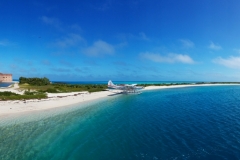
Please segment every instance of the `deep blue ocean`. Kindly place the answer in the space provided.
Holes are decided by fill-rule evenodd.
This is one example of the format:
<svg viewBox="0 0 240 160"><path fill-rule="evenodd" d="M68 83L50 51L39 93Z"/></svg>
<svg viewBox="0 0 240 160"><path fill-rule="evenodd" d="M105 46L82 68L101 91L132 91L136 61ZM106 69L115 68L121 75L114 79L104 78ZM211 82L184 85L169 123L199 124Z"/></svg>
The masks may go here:
<svg viewBox="0 0 240 160"><path fill-rule="evenodd" d="M11 85L12 84L14 83L11 82L0 82L0 87L7 87Z"/></svg>
<svg viewBox="0 0 240 160"><path fill-rule="evenodd" d="M141 94L137 95L121 95L113 96L91 103L85 104L86 108L80 108L77 106L65 108L62 113L55 114L50 111L16 118L11 124L5 121L0 125L0 160L27 160L38 159L43 160L47 159L56 160L116 160L120 159L133 160L202 160L235 160L240 159L240 86L209 86L207 87L195 87L177 88L149 91L145 91ZM32 120L26 121L30 116Z"/></svg>

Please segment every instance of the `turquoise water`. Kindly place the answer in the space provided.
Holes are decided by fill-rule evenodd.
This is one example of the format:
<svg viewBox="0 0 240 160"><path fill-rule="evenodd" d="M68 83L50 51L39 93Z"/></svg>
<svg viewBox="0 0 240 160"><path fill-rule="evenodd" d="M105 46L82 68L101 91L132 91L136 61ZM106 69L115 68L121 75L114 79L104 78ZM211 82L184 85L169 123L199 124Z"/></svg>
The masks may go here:
<svg viewBox="0 0 240 160"><path fill-rule="evenodd" d="M84 159L102 160L109 159L161 159L165 160L200 159L214 159L218 160L225 159L240 159L240 86L216 86L212 87L193 87L145 91L139 95L124 95L114 96L89 105L83 109L76 106L63 114L51 114L50 111L48 116L34 115L28 115L33 118L38 117L36 120L29 121L15 120L13 124L7 124L0 126L0 159L16 159L20 160L41 159Z"/></svg>

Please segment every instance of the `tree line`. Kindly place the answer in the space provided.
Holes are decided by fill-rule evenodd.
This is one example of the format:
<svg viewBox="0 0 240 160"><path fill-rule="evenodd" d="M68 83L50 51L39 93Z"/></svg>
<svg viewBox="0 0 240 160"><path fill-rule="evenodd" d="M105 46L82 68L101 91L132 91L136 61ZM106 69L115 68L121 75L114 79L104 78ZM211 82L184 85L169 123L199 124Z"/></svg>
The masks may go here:
<svg viewBox="0 0 240 160"><path fill-rule="evenodd" d="M50 83L49 79L45 77L43 78L38 78L36 77L32 78L20 77L19 79L19 83L22 84L26 83L30 85L36 85L40 86L45 85L49 85Z"/></svg>

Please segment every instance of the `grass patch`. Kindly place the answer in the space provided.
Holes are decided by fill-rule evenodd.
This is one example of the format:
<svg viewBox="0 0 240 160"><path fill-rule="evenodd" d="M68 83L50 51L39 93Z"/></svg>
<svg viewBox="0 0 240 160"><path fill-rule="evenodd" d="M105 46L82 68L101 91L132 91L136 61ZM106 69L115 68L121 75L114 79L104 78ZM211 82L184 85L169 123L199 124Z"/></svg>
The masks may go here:
<svg viewBox="0 0 240 160"><path fill-rule="evenodd" d="M40 99L47 98L47 95L45 93L35 92L31 92L25 91L24 95L17 94L12 92L6 91L4 92L0 92L0 100L4 101L7 100L21 100L36 99Z"/></svg>
<svg viewBox="0 0 240 160"><path fill-rule="evenodd" d="M62 84L52 84L40 86L31 85L21 84L19 85L20 89L29 90L33 90L44 93L45 92L52 93L56 93L73 92L79 92L84 91L93 92L102 91L106 89L107 89L107 85L99 84L96 85L92 84L83 85L81 84L74 85L68 84L64 84L60 83Z"/></svg>

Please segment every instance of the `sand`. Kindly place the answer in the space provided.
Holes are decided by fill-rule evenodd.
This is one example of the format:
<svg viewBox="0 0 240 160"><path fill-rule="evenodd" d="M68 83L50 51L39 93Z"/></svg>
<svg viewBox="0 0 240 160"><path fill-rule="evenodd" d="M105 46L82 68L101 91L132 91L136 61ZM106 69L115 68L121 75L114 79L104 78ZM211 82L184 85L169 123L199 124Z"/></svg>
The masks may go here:
<svg viewBox="0 0 240 160"><path fill-rule="evenodd" d="M225 85L240 85L240 84L191 84L187 85L178 85L164 86L148 86L144 88L144 90L148 90L161 89L175 88L190 87L196 87L201 86L199 87L208 86L218 86L222 85L220 86Z"/></svg>
<svg viewBox="0 0 240 160"><path fill-rule="evenodd" d="M87 92L83 92L61 93L48 93L48 97L47 99L35 100L28 100L22 101L24 100L4 101L0 101L0 118L15 114L26 113L31 113L35 111L45 110L52 109L56 109L63 106L72 107L70 106L76 104L80 105L86 102L90 102L98 99L110 97L110 96L114 95L114 93L109 91L102 91L101 92L97 92L91 93ZM183 85L161 86L149 86L144 88L143 91L146 90L164 89L171 88L189 87L200 86L205 86L226 85L232 85L230 84L202 84L200 85ZM0 93L2 91L11 91L16 93L23 94L23 92L18 90L18 85L17 83L11 88L0 89ZM235 85L237 84L232 84Z"/></svg>
<svg viewBox="0 0 240 160"><path fill-rule="evenodd" d="M74 104L80 104L84 102L88 102L102 98L105 98L112 95L114 93L107 91L103 91L99 92L90 93L86 92L82 92L62 93L58 93L52 94L54 93L48 93L49 98L45 99L37 100L24 100L26 101L21 100L5 101L0 101L0 119L2 117L1 116L5 116L11 114L16 114L24 112L29 112L41 110L54 109L65 106L70 106Z"/></svg>

